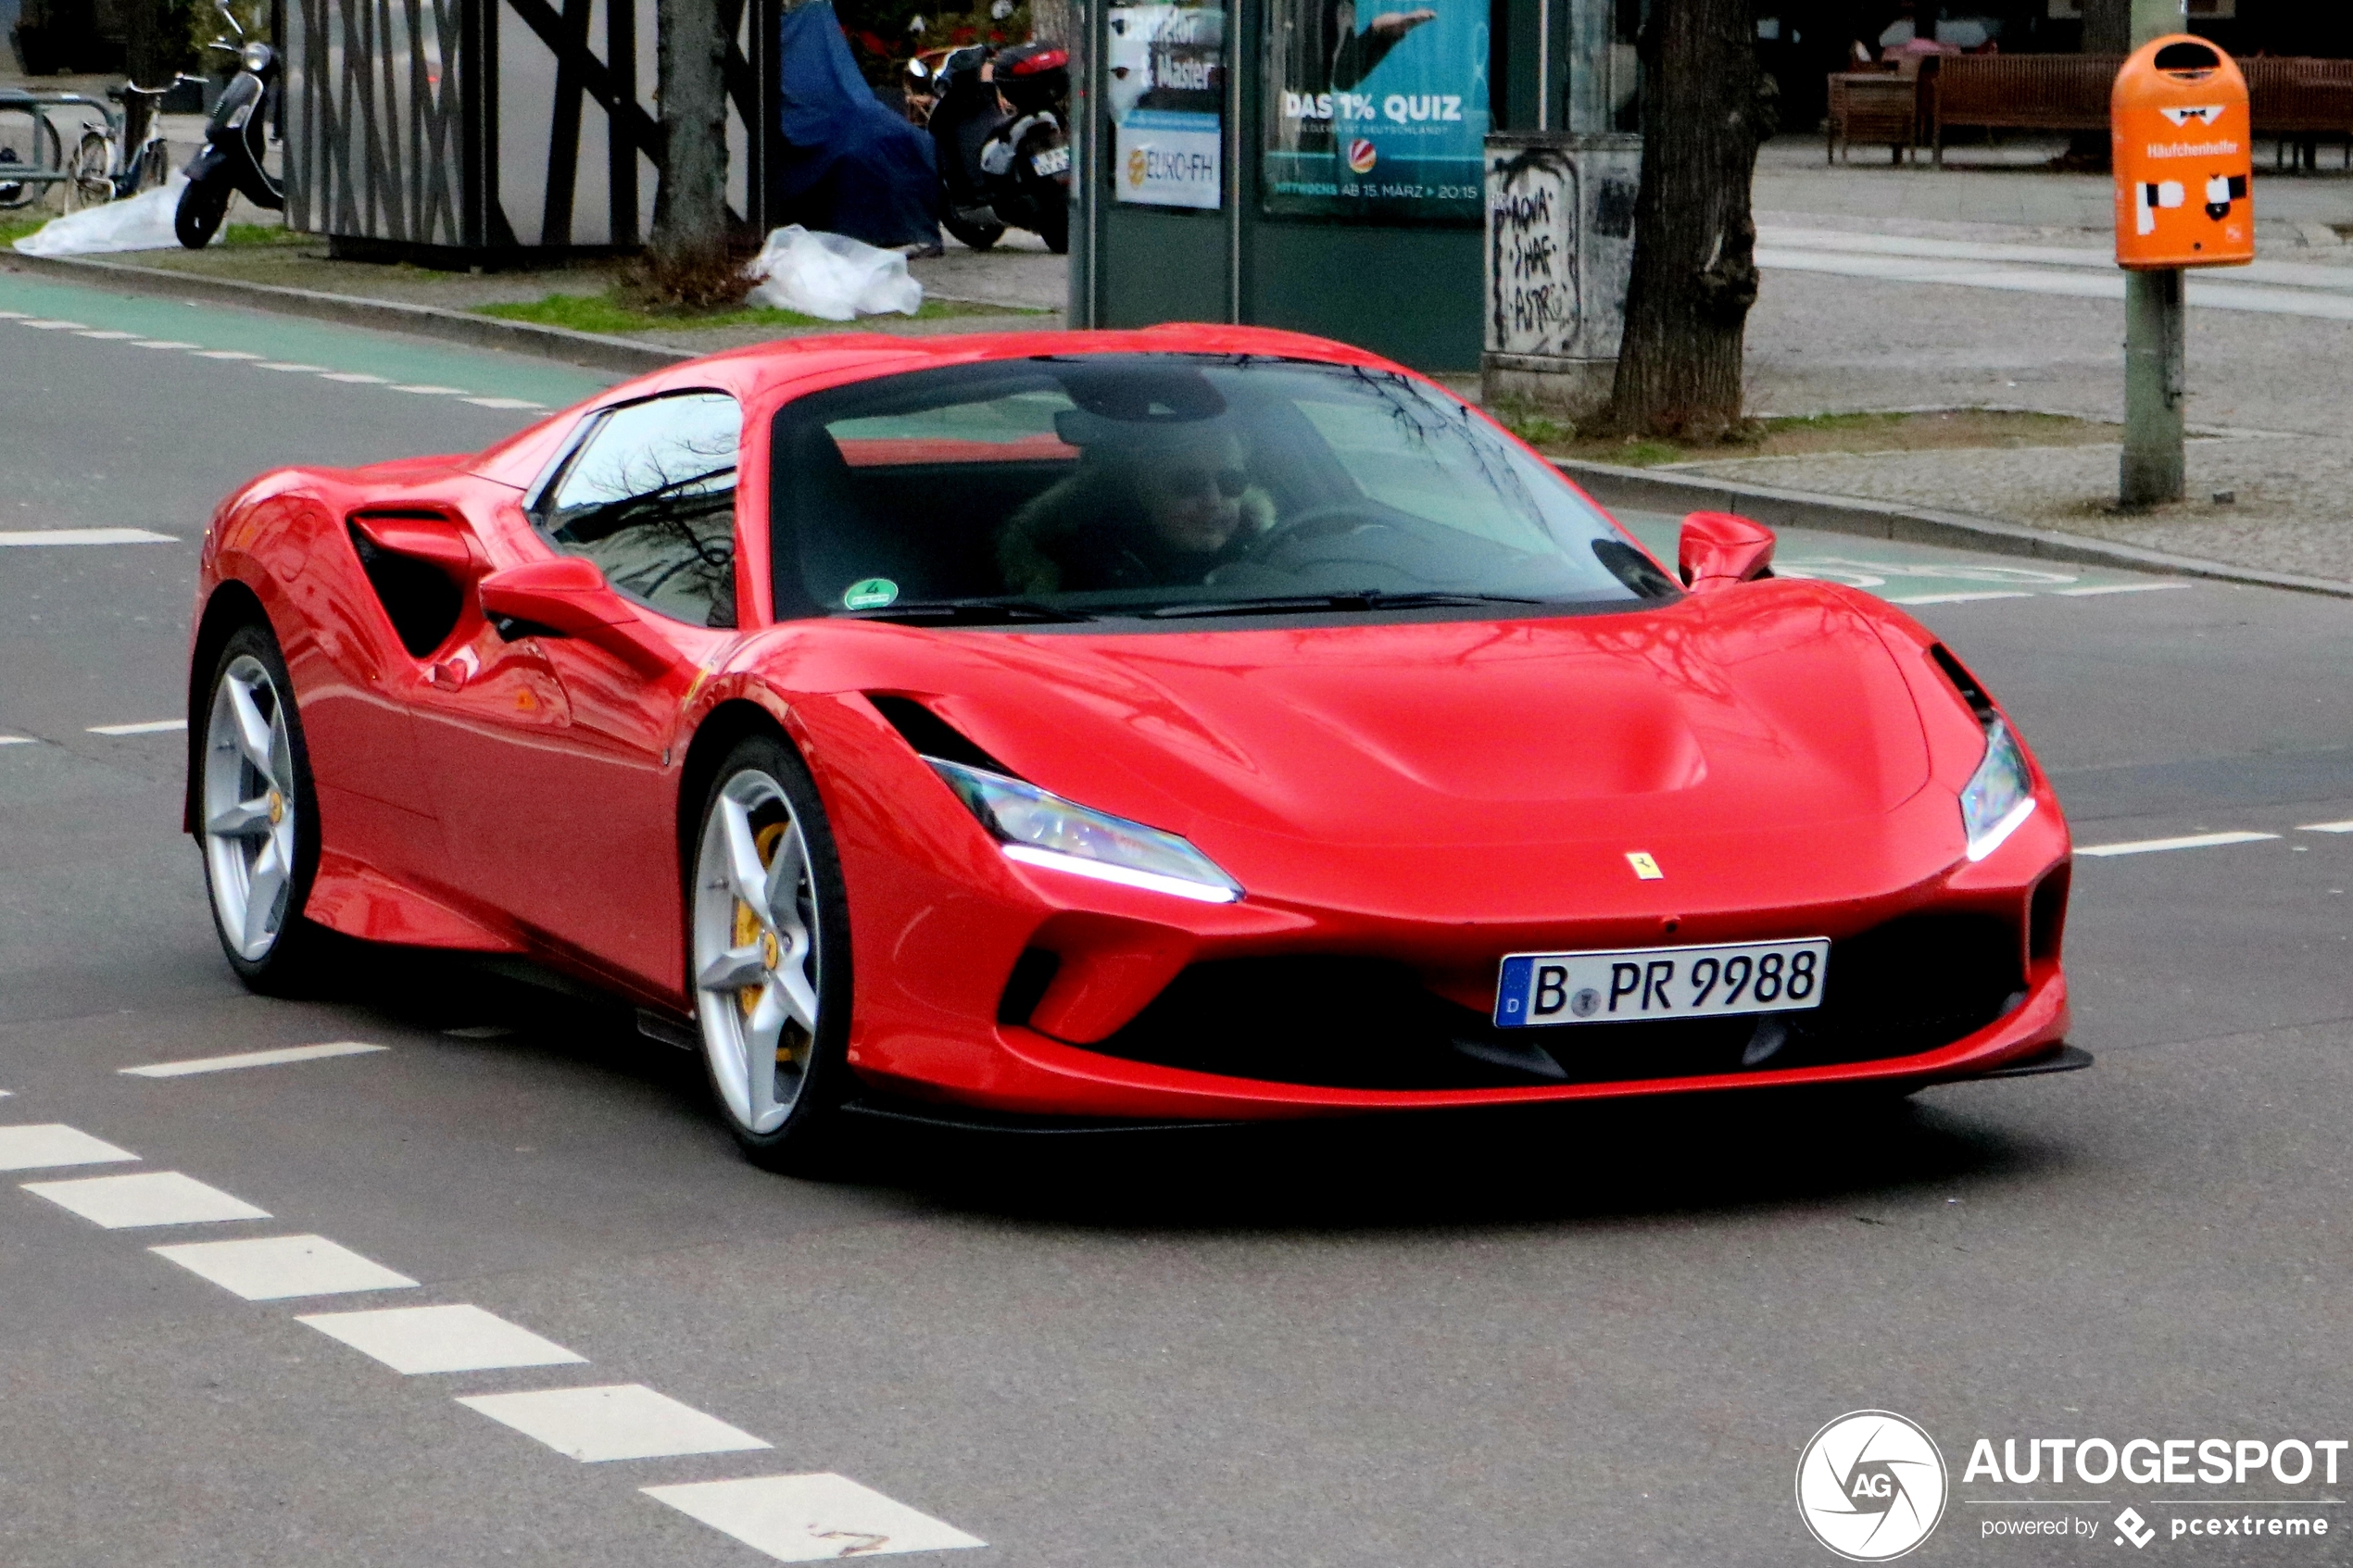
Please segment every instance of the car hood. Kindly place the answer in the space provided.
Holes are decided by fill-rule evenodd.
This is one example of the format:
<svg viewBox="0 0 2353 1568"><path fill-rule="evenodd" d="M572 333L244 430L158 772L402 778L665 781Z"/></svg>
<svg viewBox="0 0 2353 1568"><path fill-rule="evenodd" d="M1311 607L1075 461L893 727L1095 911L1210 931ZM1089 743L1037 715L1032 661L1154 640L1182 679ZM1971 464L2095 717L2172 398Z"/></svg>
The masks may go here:
<svg viewBox="0 0 2353 1568"><path fill-rule="evenodd" d="M1529 856L1543 847L1604 845L1617 853L1693 840L1827 844L1886 820L1929 783L1930 753L1909 687L1862 608L1815 583L1768 583L1652 608L1500 621L1459 621L1125 635L876 632L905 656L856 661L887 680L868 687L917 697L1025 778L1083 803L1186 834L1241 876L1302 844L1385 855L1397 866L1427 853Z"/></svg>

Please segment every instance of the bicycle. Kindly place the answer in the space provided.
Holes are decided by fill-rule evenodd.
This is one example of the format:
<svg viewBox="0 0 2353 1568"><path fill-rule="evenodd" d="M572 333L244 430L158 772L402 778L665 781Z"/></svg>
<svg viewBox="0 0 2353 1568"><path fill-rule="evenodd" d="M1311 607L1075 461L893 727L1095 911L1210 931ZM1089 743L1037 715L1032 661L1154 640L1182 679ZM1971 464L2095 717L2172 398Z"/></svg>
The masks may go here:
<svg viewBox="0 0 2353 1568"><path fill-rule="evenodd" d="M103 127L86 122L66 169L69 179L69 200L83 207L99 205L165 185L170 171L170 153L160 125L159 103L150 104L144 138L128 160L121 156L122 141L127 132L129 95L157 100L184 82L201 84L201 79L182 73L169 85L151 88L131 83L107 89L107 98L125 106L120 114L102 110Z"/></svg>

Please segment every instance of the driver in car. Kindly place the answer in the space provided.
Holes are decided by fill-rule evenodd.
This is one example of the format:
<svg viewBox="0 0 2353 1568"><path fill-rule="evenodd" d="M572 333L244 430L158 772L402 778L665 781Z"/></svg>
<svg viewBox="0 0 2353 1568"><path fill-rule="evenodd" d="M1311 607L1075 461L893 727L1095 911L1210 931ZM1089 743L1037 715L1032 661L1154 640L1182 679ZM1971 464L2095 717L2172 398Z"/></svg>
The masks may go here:
<svg viewBox="0 0 2353 1568"><path fill-rule="evenodd" d="M1008 591L1029 596L1062 592L1202 584L1214 568L1238 558L1275 527L1273 498L1248 481L1240 441L1227 430L1196 424L1158 428L1130 424L1117 440L1087 444L1076 470L1013 512L999 543L999 561Z"/></svg>

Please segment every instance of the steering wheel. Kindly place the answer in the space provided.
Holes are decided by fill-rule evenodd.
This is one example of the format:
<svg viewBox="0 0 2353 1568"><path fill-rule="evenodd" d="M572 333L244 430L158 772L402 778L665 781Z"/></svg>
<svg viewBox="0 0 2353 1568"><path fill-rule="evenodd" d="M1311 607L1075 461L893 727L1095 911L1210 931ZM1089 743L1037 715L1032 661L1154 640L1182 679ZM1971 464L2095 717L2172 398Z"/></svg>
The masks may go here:
<svg viewBox="0 0 2353 1568"><path fill-rule="evenodd" d="M1392 510L1368 498L1355 498L1315 507L1278 523L1247 550L1245 558L1256 560L1285 546L1305 540L1346 533L1358 526L1394 527Z"/></svg>

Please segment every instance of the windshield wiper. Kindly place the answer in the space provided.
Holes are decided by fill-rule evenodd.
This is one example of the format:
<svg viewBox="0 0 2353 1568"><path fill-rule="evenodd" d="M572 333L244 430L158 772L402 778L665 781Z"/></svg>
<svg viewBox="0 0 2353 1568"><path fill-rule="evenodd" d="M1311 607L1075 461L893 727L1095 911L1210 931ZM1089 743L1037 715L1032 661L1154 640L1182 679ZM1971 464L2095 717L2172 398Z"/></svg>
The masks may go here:
<svg viewBox="0 0 2353 1568"><path fill-rule="evenodd" d="M1488 593L1443 591L1387 592L1378 589L1360 592L1272 597L1162 606L1140 613L1151 618L1189 618L1346 610L1361 611L1391 608L1472 607L1490 604L1543 605L1561 601L1530 596Z"/></svg>
<svg viewBox="0 0 2353 1568"><path fill-rule="evenodd" d="M1098 617L1083 612L1061 609L1026 600L974 598L945 600L906 600L874 608L834 612L835 617L914 624L973 625L1019 622L1072 623L1094 621Z"/></svg>

